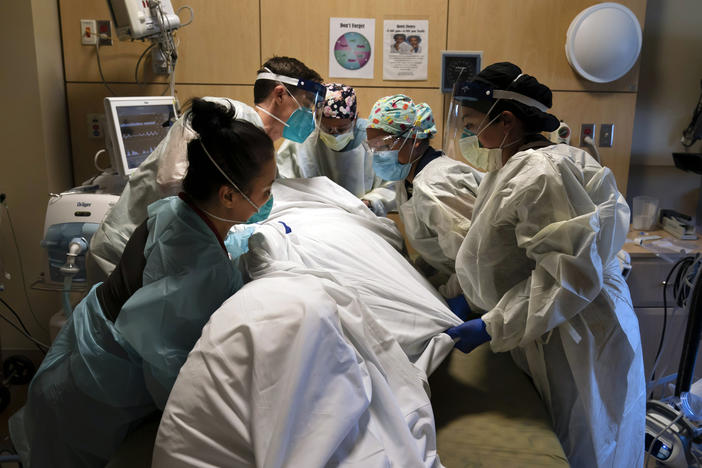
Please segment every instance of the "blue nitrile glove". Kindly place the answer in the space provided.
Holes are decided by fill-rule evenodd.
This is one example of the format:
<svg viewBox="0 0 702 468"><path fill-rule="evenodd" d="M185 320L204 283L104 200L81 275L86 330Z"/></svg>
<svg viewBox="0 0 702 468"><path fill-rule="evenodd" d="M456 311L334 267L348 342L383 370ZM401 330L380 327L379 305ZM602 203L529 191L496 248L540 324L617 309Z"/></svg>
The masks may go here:
<svg viewBox="0 0 702 468"><path fill-rule="evenodd" d="M477 319L470 320L460 325L448 329L444 332L455 339L457 338L460 340L454 346L465 353L469 353L478 346L490 340L491 338L486 330L486 324L479 318Z"/></svg>
<svg viewBox="0 0 702 468"><path fill-rule="evenodd" d="M224 241L225 246L232 259L232 260L237 258L248 251L248 240L255 231L255 227L248 227L244 229L230 230Z"/></svg>
<svg viewBox="0 0 702 468"><path fill-rule="evenodd" d="M451 311L459 318L464 321L467 319L468 315L471 311L470 307L467 302L463 294L450 299L445 299Z"/></svg>

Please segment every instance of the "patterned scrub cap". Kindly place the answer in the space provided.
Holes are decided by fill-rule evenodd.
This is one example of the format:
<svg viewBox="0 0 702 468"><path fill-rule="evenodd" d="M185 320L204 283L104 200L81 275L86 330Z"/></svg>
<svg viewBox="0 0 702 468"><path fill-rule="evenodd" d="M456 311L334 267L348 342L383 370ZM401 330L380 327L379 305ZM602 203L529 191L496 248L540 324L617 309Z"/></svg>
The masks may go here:
<svg viewBox="0 0 702 468"><path fill-rule="evenodd" d="M374 104L368 119L368 128L376 128L394 135L401 135L411 132L408 136L415 134L418 139L426 139L437 133L435 122L430 106L425 103L416 104L408 96L401 94L383 97Z"/></svg>
<svg viewBox="0 0 702 468"><path fill-rule="evenodd" d="M322 114L323 117L342 119L355 119L357 115L356 95L355 90L351 87L335 83L325 84L326 90L327 88Z"/></svg>

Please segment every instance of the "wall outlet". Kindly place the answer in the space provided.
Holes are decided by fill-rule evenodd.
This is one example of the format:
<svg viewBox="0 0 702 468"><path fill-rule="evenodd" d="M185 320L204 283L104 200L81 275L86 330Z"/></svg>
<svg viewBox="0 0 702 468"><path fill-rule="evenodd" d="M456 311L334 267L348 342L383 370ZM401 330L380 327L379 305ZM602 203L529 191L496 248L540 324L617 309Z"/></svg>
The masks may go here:
<svg viewBox="0 0 702 468"><path fill-rule="evenodd" d="M99 35L99 46L113 46L112 41L111 24L110 20L97 20L97 31Z"/></svg>
<svg viewBox="0 0 702 468"><path fill-rule="evenodd" d="M97 44L98 37L97 32L97 28L96 21L92 19L80 19L81 35L81 43L84 45L93 45Z"/></svg>
<svg viewBox="0 0 702 468"><path fill-rule="evenodd" d="M581 125L580 140L580 147L586 146L585 141L585 137L589 137L593 139L593 145L595 141L595 123L587 123Z"/></svg>
<svg viewBox="0 0 702 468"><path fill-rule="evenodd" d="M598 147L613 147L613 138L614 124L600 124L600 133Z"/></svg>

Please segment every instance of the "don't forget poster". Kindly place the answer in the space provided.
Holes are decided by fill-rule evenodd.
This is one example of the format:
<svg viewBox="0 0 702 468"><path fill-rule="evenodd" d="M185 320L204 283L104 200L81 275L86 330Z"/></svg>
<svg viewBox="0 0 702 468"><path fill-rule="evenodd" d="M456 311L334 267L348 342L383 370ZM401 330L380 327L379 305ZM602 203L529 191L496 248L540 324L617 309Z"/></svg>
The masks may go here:
<svg viewBox="0 0 702 468"><path fill-rule="evenodd" d="M374 58L375 19L369 18L330 18L329 77L373 78Z"/></svg>

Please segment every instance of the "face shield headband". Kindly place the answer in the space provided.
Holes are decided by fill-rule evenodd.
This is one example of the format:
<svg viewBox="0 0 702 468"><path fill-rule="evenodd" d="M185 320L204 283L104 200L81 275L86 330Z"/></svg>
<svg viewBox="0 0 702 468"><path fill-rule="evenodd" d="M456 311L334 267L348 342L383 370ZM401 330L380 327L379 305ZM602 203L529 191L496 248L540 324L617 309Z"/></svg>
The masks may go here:
<svg viewBox="0 0 702 468"><path fill-rule="evenodd" d="M536 100L523 94L507 90L496 89L484 83L473 81L465 81L463 82L457 82L454 91L453 99L458 102L464 105L470 105L467 103L483 103L491 108L498 100L512 100L537 109L545 113L548 113L548 107ZM512 83L514 83L522 76L521 74L514 79Z"/></svg>
<svg viewBox="0 0 702 468"><path fill-rule="evenodd" d="M266 67L267 72L262 72L257 75L256 81L261 79L264 80L276 81L281 83L290 85L307 92L313 95L313 108L316 110L323 103L326 93L326 87L319 83L312 81L307 81L283 75L279 75L271 72Z"/></svg>
<svg viewBox="0 0 702 468"><path fill-rule="evenodd" d="M318 83L311 81L300 80L282 75L273 74L267 68L268 72L263 72L258 75L257 79L263 79L275 81L283 85L286 91L295 102L298 108L284 121L267 110L257 105L257 108L271 117L284 125L283 137L298 143L303 143L318 125L321 118L321 111L326 93L326 87ZM302 90L305 95L304 108L300 103L293 93L290 90L288 85L292 85L297 89Z"/></svg>

